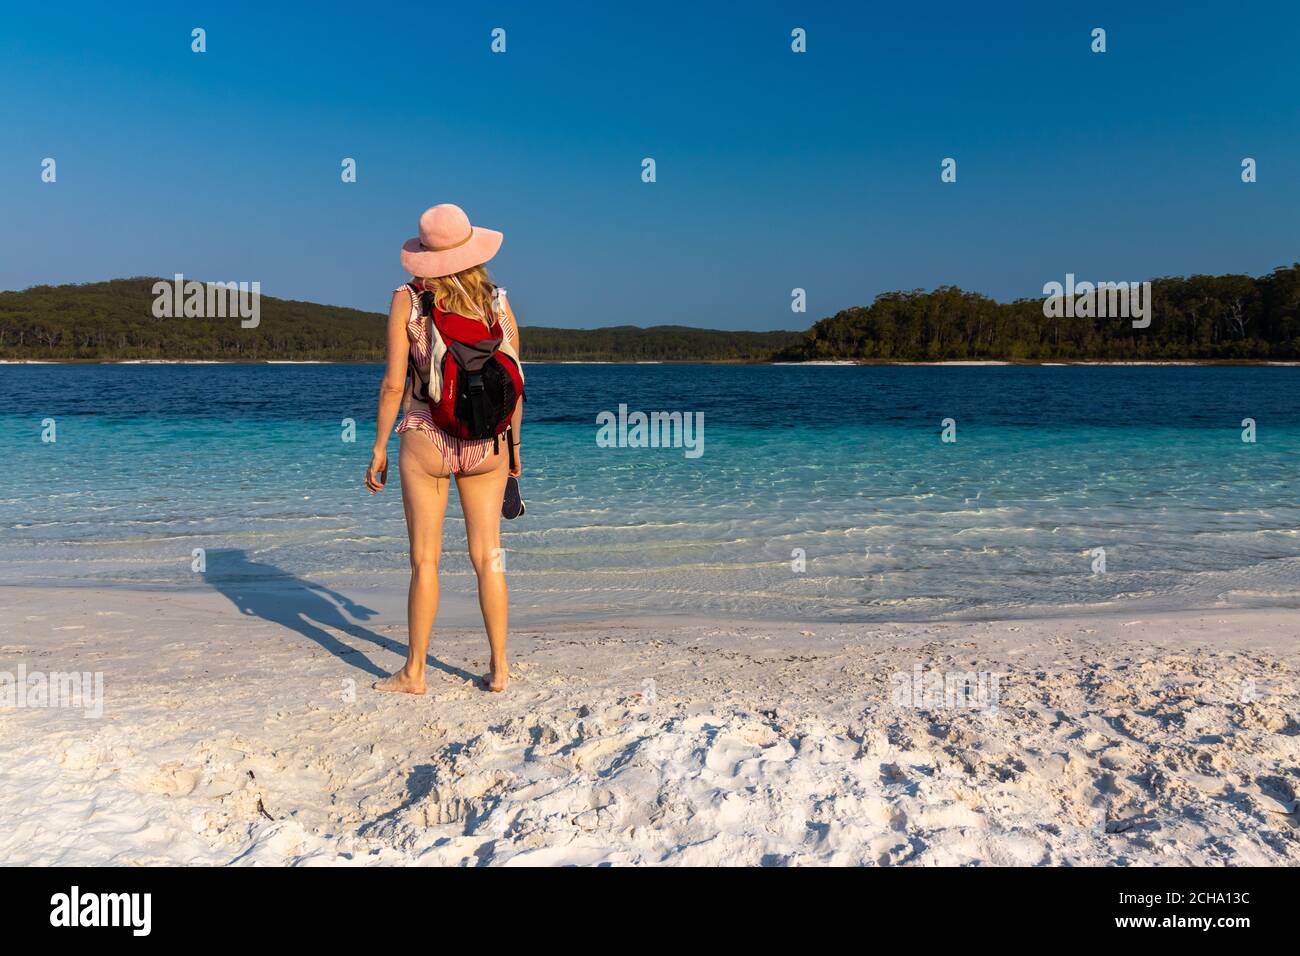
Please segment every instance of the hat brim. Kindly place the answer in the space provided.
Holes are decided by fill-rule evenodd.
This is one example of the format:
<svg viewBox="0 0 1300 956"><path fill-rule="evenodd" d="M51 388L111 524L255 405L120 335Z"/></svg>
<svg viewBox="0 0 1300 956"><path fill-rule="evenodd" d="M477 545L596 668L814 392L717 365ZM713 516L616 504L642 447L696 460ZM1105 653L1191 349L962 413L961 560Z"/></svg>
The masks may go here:
<svg viewBox="0 0 1300 956"><path fill-rule="evenodd" d="M474 226L469 242L451 249L440 251L427 250L421 243L419 237L412 238L403 244L400 256L403 268L412 275L419 278L435 278L453 275L491 260L499 250L503 240L502 232Z"/></svg>

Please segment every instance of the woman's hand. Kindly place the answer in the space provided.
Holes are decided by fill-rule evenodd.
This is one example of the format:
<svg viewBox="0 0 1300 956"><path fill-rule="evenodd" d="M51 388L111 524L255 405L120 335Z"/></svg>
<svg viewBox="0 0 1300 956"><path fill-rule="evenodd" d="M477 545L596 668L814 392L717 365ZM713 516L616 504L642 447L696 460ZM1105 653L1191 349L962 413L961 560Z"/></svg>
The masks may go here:
<svg viewBox="0 0 1300 956"><path fill-rule="evenodd" d="M366 473L365 484L367 488L372 494L382 490L387 480L388 464L386 448L377 448L372 451L371 461Z"/></svg>
<svg viewBox="0 0 1300 956"><path fill-rule="evenodd" d="M509 469L509 474L516 478L520 476L522 467L521 450L521 446L516 445L513 450L514 466Z"/></svg>

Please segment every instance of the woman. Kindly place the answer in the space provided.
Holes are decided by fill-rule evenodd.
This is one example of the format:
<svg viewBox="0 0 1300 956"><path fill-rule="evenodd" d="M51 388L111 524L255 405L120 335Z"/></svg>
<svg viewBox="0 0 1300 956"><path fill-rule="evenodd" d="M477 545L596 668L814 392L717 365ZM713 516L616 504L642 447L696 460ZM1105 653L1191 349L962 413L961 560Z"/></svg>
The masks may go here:
<svg viewBox="0 0 1300 956"><path fill-rule="evenodd" d="M376 440L365 484L372 494L382 490L388 476L387 445L400 406L401 410L399 471L410 545L412 574L408 595L408 656L404 667L373 686L382 691L422 694L426 691L426 652L439 598L438 569L450 477L455 476L490 649L489 691L503 692L509 683L506 653L508 608L499 530L506 476L519 474L521 461L522 373L518 368L519 331L503 290L495 288L484 266L500 249L502 233L473 226L461 208L447 203L427 210L420 218L420 236L403 244L400 261L415 281L394 291L388 323L386 367L379 394ZM488 344L500 339L497 358L516 380L512 410L507 405L497 428L505 430L486 438L465 438L474 432L439 404L444 375L468 376L453 342L458 337L474 341L474 325Z"/></svg>

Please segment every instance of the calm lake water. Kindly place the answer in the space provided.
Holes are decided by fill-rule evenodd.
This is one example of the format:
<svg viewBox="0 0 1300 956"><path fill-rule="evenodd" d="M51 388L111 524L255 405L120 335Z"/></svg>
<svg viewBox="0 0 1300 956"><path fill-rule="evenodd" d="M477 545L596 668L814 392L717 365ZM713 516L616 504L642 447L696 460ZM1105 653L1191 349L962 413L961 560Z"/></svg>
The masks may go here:
<svg viewBox="0 0 1300 956"><path fill-rule="evenodd" d="M1300 367L950 367L529 365L523 488L529 513L504 527L514 605L534 620L551 613L631 616L683 612L790 620L905 620L1035 613L1082 606L1113 609L1300 605ZM211 573L246 577L250 587L299 577L340 590L405 586L407 553L393 439L390 489L373 498L361 486L372 434L379 366L281 365L0 365L0 443L5 477L0 492L0 583L203 588L191 566L193 548L207 549ZM596 417L621 405L637 410L704 414L704 454L691 458L683 448L600 448ZM455 495L446 526L445 588L473 592ZM956 421L956 442L941 441L945 417ZM1256 421L1257 442L1242 442L1245 418ZM54 419L58 441L42 442L44 419ZM348 417L358 424L355 444L341 440ZM1098 547L1105 551L1105 573L1094 573Z"/></svg>

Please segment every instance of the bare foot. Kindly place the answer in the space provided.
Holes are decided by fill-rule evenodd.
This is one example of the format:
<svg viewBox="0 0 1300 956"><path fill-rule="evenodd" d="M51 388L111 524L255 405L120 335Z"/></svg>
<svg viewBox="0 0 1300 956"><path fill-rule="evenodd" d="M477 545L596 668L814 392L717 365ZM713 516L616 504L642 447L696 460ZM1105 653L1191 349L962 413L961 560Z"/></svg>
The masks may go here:
<svg viewBox="0 0 1300 956"><path fill-rule="evenodd" d="M491 692L498 693L503 692L507 689L509 677L508 666L502 665L499 670L495 664L491 666L490 673L484 676L483 680L487 690Z"/></svg>
<svg viewBox="0 0 1300 956"><path fill-rule="evenodd" d="M390 676L376 682L372 685L374 689L385 692L421 695L426 694L426 685L423 673L418 679L410 676L405 667Z"/></svg>

